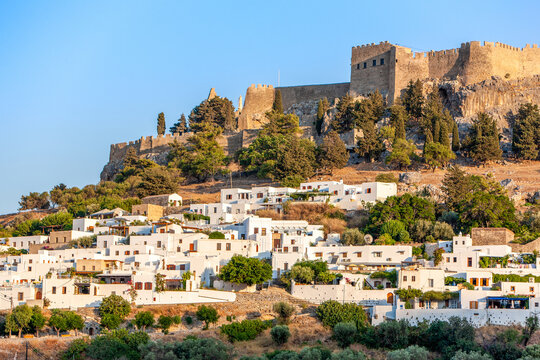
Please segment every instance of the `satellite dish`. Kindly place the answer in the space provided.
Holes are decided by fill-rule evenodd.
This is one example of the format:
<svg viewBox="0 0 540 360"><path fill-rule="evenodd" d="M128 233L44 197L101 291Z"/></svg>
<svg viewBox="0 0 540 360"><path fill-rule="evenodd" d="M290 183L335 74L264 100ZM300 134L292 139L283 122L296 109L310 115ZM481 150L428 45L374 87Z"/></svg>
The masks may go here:
<svg viewBox="0 0 540 360"><path fill-rule="evenodd" d="M369 245L370 244L372 244L373 240L373 236L369 234L366 234L364 237L364 239L365 243Z"/></svg>

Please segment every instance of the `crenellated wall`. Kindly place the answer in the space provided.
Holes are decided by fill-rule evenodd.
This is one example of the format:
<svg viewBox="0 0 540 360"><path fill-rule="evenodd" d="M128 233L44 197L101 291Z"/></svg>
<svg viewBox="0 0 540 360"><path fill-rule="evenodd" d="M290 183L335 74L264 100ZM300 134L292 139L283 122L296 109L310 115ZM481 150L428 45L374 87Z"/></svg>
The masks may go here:
<svg viewBox="0 0 540 360"><path fill-rule="evenodd" d="M373 44L353 47L351 57L351 93L358 95L364 95L377 89L391 101L398 97L410 81L433 79L459 80L465 86L481 82L494 76L498 76L506 79L514 79L531 76L540 73L540 50L536 44L522 48L514 47L500 43L472 41L462 44L460 48L422 53L417 53L408 48L384 42L377 45Z"/></svg>
<svg viewBox="0 0 540 360"><path fill-rule="evenodd" d="M270 110L273 104L275 96L275 91L272 85L264 85L258 84L256 87L254 83L246 90L245 102L238 119L238 130L251 129L258 129L262 127L267 120L264 115L269 110Z"/></svg>

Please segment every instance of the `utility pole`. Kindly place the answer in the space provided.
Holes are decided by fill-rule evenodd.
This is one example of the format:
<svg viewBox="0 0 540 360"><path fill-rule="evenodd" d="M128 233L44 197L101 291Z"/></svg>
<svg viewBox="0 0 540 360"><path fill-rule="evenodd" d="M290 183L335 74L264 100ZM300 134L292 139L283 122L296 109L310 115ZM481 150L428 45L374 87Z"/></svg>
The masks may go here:
<svg viewBox="0 0 540 360"><path fill-rule="evenodd" d="M26 344L25 349L25 354L26 352L25 356L25 359L28 360L28 341L26 341L25 346Z"/></svg>

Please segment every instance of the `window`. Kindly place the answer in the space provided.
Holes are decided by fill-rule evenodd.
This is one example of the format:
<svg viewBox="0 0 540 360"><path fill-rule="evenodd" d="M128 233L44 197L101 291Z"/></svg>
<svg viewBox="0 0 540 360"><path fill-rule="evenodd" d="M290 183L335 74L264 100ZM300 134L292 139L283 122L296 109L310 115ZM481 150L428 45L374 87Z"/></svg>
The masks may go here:
<svg viewBox="0 0 540 360"><path fill-rule="evenodd" d="M293 252L298 252L299 248L296 246L294 247L293 248Z"/></svg>
<svg viewBox="0 0 540 360"><path fill-rule="evenodd" d="M157 243L157 247L160 248L162 247L162 245L161 241L158 241Z"/></svg>
<svg viewBox="0 0 540 360"><path fill-rule="evenodd" d="M467 265L468 267L472 267L472 259L470 256L467 260Z"/></svg>
<svg viewBox="0 0 540 360"><path fill-rule="evenodd" d="M484 286L489 286L489 279L487 278L482 278L481 281L481 285Z"/></svg>
<svg viewBox="0 0 540 360"><path fill-rule="evenodd" d="M261 235L264 236L266 235L267 229L266 228L262 228L261 231Z"/></svg>
<svg viewBox="0 0 540 360"><path fill-rule="evenodd" d="M66 294L67 292L67 291L66 287L62 287L62 294Z"/></svg>
<svg viewBox="0 0 540 360"><path fill-rule="evenodd" d="M134 253L134 255L137 255L141 252L139 250L135 250Z"/></svg>
<svg viewBox="0 0 540 360"><path fill-rule="evenodd" d="M226 243L226 251L230 251L231 249L231 243Z"/></svg>
<svg viewBox="0 0 540 360"><path fill-rule="evenodd" d="M233 195L229 194L227 195L226 196L227 201L228 200L232 200L232 196Z"/></svg>
<svg viewBox="0 0 540 360"><path fill-rule="evenodd" d="M478 301L470 301L470 309L478 309Z"/></svg>
<svg viewBox="0 0 540 360"><path fill-rule="evenodd" d="M373 253L374 257L380 257L378 258L382 257L382 252L375 252Z"/></svg>
<svg viewBox="0 0 540 360"><path fill-rule="evenodd" d="M360 69L360 64L358 63L356 67L357 70Z"/></svg>
<svg viewBox="0 0 540 360"><path fill-rule="evenodd" d="M119 251L115 251L115 255L118 256L119 255Z"/></svg>
<svg viewBox="0 0 540 360"><path fill-rule="evenodd" d="M457 257L453 257L453 262L456 263L457 261Z"/></svg>
<svg viewBox="0 0 540 360"><path fill-rule="evenodd" d="M342 257L345 258L346 258L348 254L349 253L345 252L343 254L342 252Z"/></svg>
<svg viewBox="0 0 540 360"><path fill-rule="evenodd" d="M217 243L216 246L216 250L219 250L217 251L221 250L221 243Z"/></svg>
<svg viewBox="0 0 540 360"><path fill-rule="evenodd" d="M92 268L93 271L95 271L95 265L93 265Z"/></svg>
<svg viewBox="0 0 540 360"><path fill-rule="evenodd" d="M384 65L384 58L381 58L380 61L380 65Z"/></svg>
<svg viewBox="0 0 540 360"><path fill-rule="evenodd" d="M258 199L263 198L263 193L257 193L257 197Z"/></svg>
<svg viewBox="0 0 540 360"><path fill-rule="evenodd" d="M288 263L284 263L284 270L288 270Z"/></svg>
<svg viewBox="0 0 540 360"><path fill-rule="evenodd" d="M534 292L534 287L530 287L530 292Z"/></svg>
<svg viewBox="0 0 540 360"><path fill-rule="evenodd" d="M179 266L180 270L185 270L186 268L186 266L187 265L183 264Z"/></svg>
<svg viewBox="0 0 540 360"><path fill-rule="evenodd" d="M511 286L510 289L510 291L514 292L515 290L515 286Z"/></svg>
<svg viewBox="0 0 540 360"><path fill-rule="evenodd" d="M376 66L376 60L375 58L372 62L372 66Z"/></svg>
<svg viewBox="0 0 540 360"><path fill-rule="evenodd" d="M32 264L33 260L31 259L29 259L29 263Z"/></svg>
<svg viewBox="0 0 540 360"><path fill-rule="evenodd" d="M23 292L19 292L18 295L18 301L22 301L23 299Z"/></svg>
<svg viewBox="0 0 540 360"><path fill-rule="evenodd" d="M171 264L167 265L167 270L175 270L176 266Z"/></svg>
<svg viewBox="0 0 540 360"><path fill-rule="evenodd" d="M84 264L82 267L83 272L84 271L86 270L86 266Z"/></svg>
<svg viewBox="0 0 540 360"><path fill-rule="evenodd" d="M56 294L56 287L53 286L52 289L52 294Z"/></svg>
<svg viewBox="0 0 540 360"><path fill-rule="evenodd" d="M254 234L258 234L259 230L258 226L257 228L256 226L254 229Z"/></svg>
<svg viewBox="0 0 540 360"><path fill-rule="evenodd" d="M322 258L322 252L316 252L315 254L315 258L316 257Z"/></svg>
<svg viewBox="0 0 540 360"><path fill-rule="evenodd" d="M411 281L414 282L416 281L416 277L414 276L413 275Z"/></svg>
<svg viewBox="0 0 540 360"><path fill-rule="evenodd" d="M283 250L283 252L287 253L288 251L288 247L284 247Z"/></svg>
<svg viewBox="0 0 540 360"><path fill-rule="evenodd" d="M30 265L28 268L28 271L32 271L32 267Z"/></svg>
<svg viewBox="0 0 540 360"><path fill-rule="evenodd" d="M434 279L428 279L428 286L430 287L434 287Z"/></svg>
<svg viewBox="0 0 540 360"><path fill-rule="evenodd" d="M130 255L130 251L126 251L125 250L124 255Z"/></svg>
<svg viewBox="0 0 540 360"><path fill-rule="evenodd" d="M150 282L145 282L144 287L145 290L152 290L152 283Z"/></svg>
<svg viewBox="0 0 540 360"><path fill-rule="evenodd" d="M403 281L407 281L407 276L405 276L407 275L403 276Z"/></svg>
<svg viewBox="0 0 540 360"><path fill-rule="evenodd" d="M364 62L363 64L363 68L366 69L367 67L367 62Z"/></svg>
<svg viewBox="0 0 540 360"><path fill-rule="evenodd" d="M142 290L142 282L136 282L135 285L135 289L138 290Z"/></svg>
<svg viewBox="0 0 540 360"><path fill-rule="evenodd" d="M362 257L362 252L357 252L357 257Z"/></svg>
<svg viewBox="0 0 540 360"><path fill-rule="evenodd" d="M366 194L370 194L371 192L371 188L367 188L365 191Z"/></svg>
<svg viewBox="0 0 540 360"><path fill-rule="evenodd" d="M476 278L471 278L471 284L475 286L478 286L478 279Z"/></svg>
<svg viewBox="0 0 540 360"><path fill-rule="evenodd" d="M214 213L217 213L217 207L214 207Z"/></svg>

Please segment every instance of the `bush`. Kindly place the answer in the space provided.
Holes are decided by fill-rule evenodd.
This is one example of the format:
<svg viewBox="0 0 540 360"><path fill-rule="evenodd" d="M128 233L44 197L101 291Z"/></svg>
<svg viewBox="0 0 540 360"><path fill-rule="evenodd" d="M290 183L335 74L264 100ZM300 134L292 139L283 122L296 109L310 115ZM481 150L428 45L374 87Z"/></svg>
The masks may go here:
<svg viewBox="0 0 540 360"><path fill-rule="evenodd" d="M122 319L116 314L104 314L101 319L100 325L105 328L110 329L108 330L117 329L122 323Z"/></svg>
<svg viewBox="0 0 540 360"><path fill-rule="evenodd" d="M334 300L324 301L321 305L319 305L316 311L317 315L324 325L333 328L337 323L344 322L352 322L356 325L357 329L363 328L367 322L367 317L362 306L351 303L342 304Z"/></svg>
<svg viewBox="0 0 540 360"><path fill-rule="evenodd" d="M86 353L87 356L93 359L102 360L115 360L124 357L130 360L137 360L141 358L138 350L139 346L148 343L149 339L149 335L144 332L140 332L128 333L128 330L123 329L107 332L102 335L95 338L88 347Z"/></svg>
<svg viewBox="0 0 540 360"><path fill-rule="evenodd" d="M271 329L270 334L273 340L276 344L281 345L285 344L288 340L291 334L290 333L288 326L284 325L277 325Z"/></svg>
<svg viewBox="0 0 540 360"><path fill-rule="evenodd" d="M209 239L225 239L225 235L222 232L216 231L209 233Z"/></svg>
<svg viewBox="0 0 540 360"><path fill-rule="evenodd" d="M392 320L390 321L386 321L374 327L368 328L360 337L360 342L370 347L377 348L399 349L404 348L409 345L409 336L410 326L406 320L396 321Z"/></svg>
<svg viewBox="0 0 540 360"><path fill-rule="evenodd" d="M167 343L159 341L157 342L152 342L140 347L140 358L143 360L154 360L159 359L176 360L174 359L183 360L201 359L216 360L228 360L232 359L232 348L218 340L211 338L206 338L200 339L189 337L181 342L173 342Z"/></svg>
<svg viewBox="0 0 540 360"><path fill-rule="evenodd" d="M220 269L219 277L221 280L241 284L251 285L260 284L272 278L272 268L270 264L255 258L249 258L235 254L228 263Z"/></svg>
<svg viewBox="0 0 540 360"><path fill-rule="evenodd" d="M301 284L308 284L312 283L314 276L314 272L311 268L303 266L295 265L294 265L290 273L290 278Z"/></svg>
<svg viewBox="0 0 540 360"><path fill-rule="evenodd" d="M200 305L196 313L198 320L202 321L206 324L205 325L203 329L206 330L208 329L211 323L215 323L219 320L219 316L216 309L210 306Z"/></svg>
<svg viewBox="0 0 540 360"><path fill-rule="evenodd" d="M540 359L540 344L535 344L537 345L532 345L528 346L524 349L522 357L518 360L531 360Z"/></svg>
<svg viewBox="0 0 540 360"><path fill-rule="evenodd" d="M89 340L82 338L84 339L76 339L70 343L68 347L62 354L61 359L64 360L80 360L84 359L83 353L87 350L89 344Z"/></svg>
<svg viewBox="0 0 540 360"><path fill-rule="evenodd" d="M175 316L173 316L172 319L174 324L177 325L181 324L182 320L181 316L177 315Z"/></svg>
<svg viewBox="0 0 540 360"><path fill-rule="evenodd" d="M331 360L367 360L367 358L365 354L360 351L355 351L351 349L346 349L342 351L334 353L331 356Z"/></svg>
<svg viewBox="0 0 540 360"><path fill-rule="evenodd" d="M99 308L99 314L102 318L106 314L114 314L118 316L123 321L129 314L131 310L131 307L128 301L118 295L111 295L104 298Z"/></svg>
<svg viewBox="0 0 540 360"><path fill-rule="evenodd" d="M278 302L273 305L273 311L278 315L280 323L284 324L288 323L290 317L296 312L295 306L285 302Z"/></svg>
<svg viewBox="0 0 540 360"><path fill-rule="evenodd" d="M221 333L225 334L228 338L230 342L252 340L263 331L268 328L272 325L271 321L261 321L260 319L256 319L250 320L248 319L241 322L234 322L230 324L226 324L221 326Z"/></svg>
<svg viewBox="0 0 540 360"><path fill-rule="evenodd" d="M394 174L390 173L380 173L375 177L375 181L377 182L390 183L398 183L398 179L397 178Z"/></svg>
<svg viewBox="0 0 540 360"><path fill-rule="evenodd" d="M468 353L460 350L458 350L451 359L452 360L493 360L490 356L486 354L482 354L482 353L478 351L473 351Z"/></svg>
<svg viewBox="0 0 540 360"><path fill-rule="evenodd" d="M193 320L191 316L186 316L184 319L187 325L191 325L193 322Z"/></svg>
<svg viewBox="0 0 540 360"><path fill-rule="evenodd" d="M152 327L154 324L154 315L149 311L142 311L144 312L140 312L135 315L134 324L138 327L136 328L141 329L143 330L148 327Z"/></svg>
<svg viewBox="0 0 540 360"><path fill-rule="evenodd" d="M158 325L163 331L163 333L167 334L170 327L172 326L173 322L174 322L172 317L170 316L161 315L158 319Z"/></svg>
<svg viewBox="0 0 540 360"><path fill-rule="evenodd" d="M338 343L339 347L345 348L351 345L355 340L357 332L356 325L352 322L340 322L335 325L333 331L333 337Z"/></svg>
<svg viewBox="0 0 540 360"><path fill-rule="evenodd" d="M404 349L396 350L392 351L387 354L387 360L428 360L429 351L422 347L416 345L412 345Z"/></svg>

